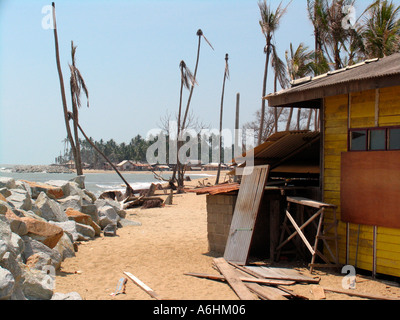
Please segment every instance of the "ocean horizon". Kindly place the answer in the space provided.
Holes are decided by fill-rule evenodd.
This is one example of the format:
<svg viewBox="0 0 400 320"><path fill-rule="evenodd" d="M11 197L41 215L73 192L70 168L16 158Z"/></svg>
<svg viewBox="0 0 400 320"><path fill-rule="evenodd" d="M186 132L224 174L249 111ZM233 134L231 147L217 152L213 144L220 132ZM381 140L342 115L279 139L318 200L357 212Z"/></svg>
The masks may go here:
<svg viewBox="0 0 400 320"><path fill-rule="evenodd" d="M85 188L93 193L98 197L103 191L118 190L125 191L125 184L116 172L112 170L108 172L101 172L85 173ZM13 167L18 165L0 164L0 177L10 177L16 180L24 180L43 183L53 180L62 180L67 181L76 177L76 173L58 173L36 172L13 172ZM155 178L152 172L126 173L122 171L121 173L124 178L130 185L134 189L144 189L149 187L153 183L164 183L164 181L160 181ZM204 173L189 173L185 175L193 179L205 178L215 176ZM161 173L163 178L168 179L170 178L170 172Z"/></svg>

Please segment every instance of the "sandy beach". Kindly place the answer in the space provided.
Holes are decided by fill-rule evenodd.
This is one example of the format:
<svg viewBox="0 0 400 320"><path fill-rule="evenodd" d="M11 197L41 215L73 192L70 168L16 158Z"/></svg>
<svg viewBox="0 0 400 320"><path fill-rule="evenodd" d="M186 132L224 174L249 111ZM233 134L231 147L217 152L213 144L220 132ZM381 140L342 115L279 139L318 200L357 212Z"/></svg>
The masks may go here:
<svg viewBox="0 0 400 320"><path fill-rule="evenodd" d="M99 237L92 241L80 243L76 257L65 260L56 277L56 291L64 293L76 291L86 300L155 300L128 279L126 288L126 294L110 295L116 290L119 280L125 277L124 272L130 272L152 289L163 299L176 300L238 300L236 294L226 283L187 276L185 272L193 272L220 275L212 266L213 259L218 256L208 251L206 196L193 193L174 195L173 204L163 208L139 209L129 210L126 218L140 222L142 226L131 226L118 229L116 237ZM392 298L400 298L400 287L381 281L374 280L369 277L357 276L357 292L388 296ZM327 287L341 289L344 275L317 270L312 276L306 267L296 269L308 276L321 278L320 285ZM299 284L287 288L312 300L315 299L308 285ZM356 300L361 298L326 292L326 300ZM199 180L187 183L187 187L195 187Z"/></svg>

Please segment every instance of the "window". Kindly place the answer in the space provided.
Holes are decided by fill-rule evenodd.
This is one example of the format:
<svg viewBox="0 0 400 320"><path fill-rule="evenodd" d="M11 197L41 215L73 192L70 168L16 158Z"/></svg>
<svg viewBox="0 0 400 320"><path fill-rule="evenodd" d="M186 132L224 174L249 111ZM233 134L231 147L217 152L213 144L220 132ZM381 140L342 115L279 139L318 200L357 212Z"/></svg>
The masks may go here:
<svg viewBox="0 0 400 320"><path fill-rule="evenodd" d="M351 143L350 150L353 151L364 151L366 150L367 142L367 130L361 130L359 131L351 131Z"/></svg>
<svg viewBox="0 0 400 320"><path fill-rule="evenodd" d="M396 150L400 150L400 127L382 127L380 128L352 129L349 130L349 151L375 151Z"/></svg>
<svg viewBox="0 0 400 320"><path fill-rule="evenodd" d="M400 128L395 128L397 129L389 129L389 150L400 150Z"/></svg>

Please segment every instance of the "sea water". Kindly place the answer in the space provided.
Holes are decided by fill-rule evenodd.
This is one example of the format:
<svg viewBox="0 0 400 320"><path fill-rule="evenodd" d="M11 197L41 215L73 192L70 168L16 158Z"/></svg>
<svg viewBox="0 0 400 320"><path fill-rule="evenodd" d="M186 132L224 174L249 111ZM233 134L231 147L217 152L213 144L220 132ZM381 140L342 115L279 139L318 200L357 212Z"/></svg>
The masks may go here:
<svg viewBox="0 0 400 320"><path fill-rule="evenodd" d="M103 191L118 190L125 191L125 185L123 181L114 171L103 173L85 173L85 188L93 193L98 197ZM45 172L25 173L12 172L12 165L0 165L0 177L10 177L16 180L24 180L44 183L53 180L69 180L75 178L77 173L49 173ZM153 183L164 183L164 181L157 180L151 172L135 173L128 173L120 172L121 174L134 190L139 189L146 189ZM187 174L191 179L195 179L211 177L209 174L196 173L194 174ZM168 173L162 173L162 177L168 179L172 176Z"/></svg>

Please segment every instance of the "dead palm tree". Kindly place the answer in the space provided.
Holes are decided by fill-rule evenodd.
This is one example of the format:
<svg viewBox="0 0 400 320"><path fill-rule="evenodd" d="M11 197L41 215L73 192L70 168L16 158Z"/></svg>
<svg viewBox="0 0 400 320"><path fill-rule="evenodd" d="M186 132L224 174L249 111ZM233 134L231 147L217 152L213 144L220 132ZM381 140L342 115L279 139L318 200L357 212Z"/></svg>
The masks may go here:
<svg viewBox="0 0 400 320"><path fill-rule="evenodd" d="M220 116L219 145L219 162L217 175L215 185L219 184L220 173L221 169L222 157L222 130L223 110L224 99L225 87L226 79L229 79L229 65L228 63L229 57L227 53L225 56L225 68L223 82L220 111Z"/></svg>
<svg viewBox="0 0 400 320"><path fill-rule="evenodd" d="M273 42L273 38L274 34L278 28L282 17L286 13L288 5L284 9L281 2L275 11L272 10L271 6L267 4L266 0L262 0L264 1L258 3L259 9L260 9L261 19L259 22L263 34L264 34L266 42L266 46L264 48L264 52L266 55L266 60L264 73L262 97L266 96L268 72L270 57L272 49ZM260 132L263 132L265 112L266 101L262 98L261 119L260 128ZM261 133L258 138L258 144L261 144L262 136Z"/></svg>
<svg viewBox="0 0 400 320"><path fill-rule="evenodd" d="M200 52L201 42L202 37L210 47L214 50L213 46L211 44L204 35L202 30L200 28L197 32L198 39L198 43L197 56L195 68L193 77L195 81L196 80L199 62ZM191 100L193 93L194 88L194 84L193 84L190 89L190 93L188 99L186 108L182 124L182 128L184 129L186 124L187 118L188 117Z"/></svg>
<svg viewBox="0 0 400 320"><path fill-rule="evenodd" d="M399 18L400 10L400 6L395 6L392 1L382 0L377 0L367 8L368 14L360 31L364 40L364 49L367 58L381 58L392 54L399 51L400 47L400 22Z"/></svg>
<svg viewBox="0 0 400 320"><path fill-rule="evenodd" d="M84 80L79 70L76 66L75 57L76 49L76 45L75 47L72 40L71 43L71 51L72 65L69 65L70 70L71 74L70 79L70 87L72 106L74 122L74 132L76 153L76 157L75 161L77 174L82 176L83 172L80 150L78 130L79 117L78 110L81 106L81 102L80 97L82 89L87 99L87 107L89 107L89 94Z"/></svg>
<svg viewBox="0 0 400 320"><path fill-rule="evenodd" d="M55 45L55 50L57 67L59 78L60 86L62 101L64 116L65 124L67 133L67 137L70 143L72 152L76 162L77 156L75 144L69 123L69 119L68 110L66 99L64 82L63 77L60 60L59 49L56 20L55 5L54 1L52 3L53 28L54 33Z"/></svg>
<svg viewBox="0 0 400 320"><path fill-rule="evenodd" d="M184 168L180 162L179 157L179 151L181 146L181 142L182 142L180 138L183 131L183 127L181 123L182 106L183 90L185 88L189 90L191 87L193 88L196 82L194 76L185 63L182 59L179 66L181 75L180 93L179 108L178 113L177 136L177 161L176 168L173 174L172 180L176 180L175 179L176 172L179 175L177 180L178 184L178 188L183 188L183 172Z"/></svg>

